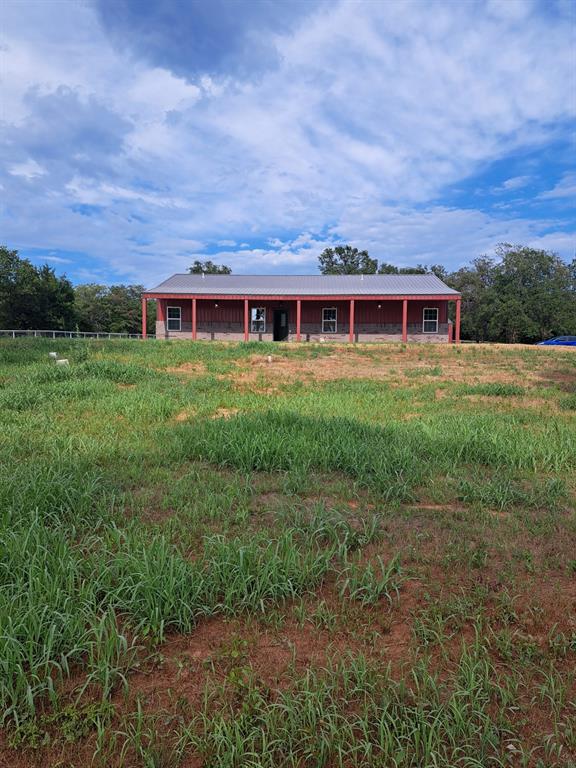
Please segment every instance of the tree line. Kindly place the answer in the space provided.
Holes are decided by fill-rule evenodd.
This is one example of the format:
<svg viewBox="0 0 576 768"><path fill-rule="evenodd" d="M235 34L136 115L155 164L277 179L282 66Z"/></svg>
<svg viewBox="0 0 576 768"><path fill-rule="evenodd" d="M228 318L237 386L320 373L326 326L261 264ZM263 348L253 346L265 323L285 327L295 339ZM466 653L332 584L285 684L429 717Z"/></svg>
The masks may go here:
<svg viewBox="0 0 576 768"><path fill-rule="evenodd" d="M361 251L348 245L325 249L318 259L321 274L435 274L449 286L462 294L462 338L476 341L517 342L531 343L558 335L576 335L576 258L568 264L553 252L519 245L501 244L495 250L495 256L482 256L475 259L468 265L452 272L441 265L418 265L414 267L399 267L370 257L367 251Z"/></svg>
<svg viewBox="0 0 576 768"><path fill-rule="evenodd" d="M576 335L576 258L568 264L552 252L527 247L502 244L496 250L495 257L481 256L466 266L452 272L439 264L401 267L370 257L367 251L347 245L325 249L318 258L321 274L434 274L462 294L462 338L478 341L532 342L558 335ZM5 246L0 246L0 329L45 329L121 333L140 333L142 285L103 285L94 283L74 285L64 276L57 276L49 265L38 267ZM197 259L189 269L190 273L231 274L231 267ZM155 314L153 301L148 312L148 331L154 334Z"/></svg>
<svg viewBox="0 0 576 768"><path fill-rule="evenodd" d="M17 251L0 245L0 329L72 330L113 333L141 333L141 294L144 289L141 285L117 285L107 286L93 283L74 286L66 276L57 276L52 268L47 265L37 267L28 260L19 256ZM148 330L153 333L155 319L153 311L148 318Z"/></svg>

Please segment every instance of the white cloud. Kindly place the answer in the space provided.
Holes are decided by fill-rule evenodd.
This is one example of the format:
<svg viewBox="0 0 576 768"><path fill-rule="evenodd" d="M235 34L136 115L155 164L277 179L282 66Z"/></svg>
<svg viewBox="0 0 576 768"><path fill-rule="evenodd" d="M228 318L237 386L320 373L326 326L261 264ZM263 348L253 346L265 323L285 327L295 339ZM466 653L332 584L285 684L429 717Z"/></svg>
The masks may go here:
<svg viewBox="0 0 576 768"><path fill-rule="evenodd" d="M37 261L60 264L71 264L72 260L70 259L57 256L57 255L50 254L45 256L39 257L36 259Z"/></svg>
<svg viewBox="0 0 576 768"><path fill-rule="evenodd" d="M105 183L95 184L88 180L75 176L65 187L76 202L87 205L108 206L121 201L135 201L151 206L157 206L163 208L174 208L189 209L191 205L185 200L166 195L148 192Z"/></svg>
<svg viewBox="0 0 576 768"><path fill-rule="evenodd" d="M512 177L504 181L502 185L497 187L493 188L492 192L497 194L517 190L525 187L532 181L532 177L528 175L523 175L521 176Z"/></svg>
<svg viewBox="0 0 576 768"><path fill-rule="evenodd" d="M523 19L532 11L533 4L528 0L487 0L487 8L488 12L497 18L516 21Z"/></svg>
<svg viewBox="0 0 576 768"><path fill-rule="evenodd" d="M539 196L543 199L568 198L573 200L573 204L576 204L576 173L566 173L561 180L557 183L553 189L544 192Z"/></svg>
<svg viewBox="0 0 576 768"><path fill-rule="evenodd" d="M201 97L201 89L174 75L166 69L156 67L139 72L132 83L128 86L126 94L130 103L137 105L140 114L152 108L155 113L159 111L167 111L189 106L195 103Z"/></svg>
<svg viewBox="0 0 576 768"><path fill-rule="evenodd" d="M147 282L149 277L187 267L206 242L218 242L224 257L244 271L273 267L314 268L319 250L335 238L350 239L382 258L408 263L422 260L461 263L502 239L527 240L562 225L517 216L508 221L481 212L438 205L444 189L513 151L545 144L574 113L574 101L566 98L566 82L573 82L571 28L552 14L539 15L529 2L491 1L485 9L469 3L424 3L408 0L382 3L328 2L295 31L273 37L281 63L249 82L197 73L186 79L111 46L88 2L60 5L56 23L53 3L9 3L5 26L9 42L2 84L10 121L19 126L23 137L34 105L29 93L50 93L62 85L96 101L122 118L125 131L105 168L85 168L90 151L66 147L66 164L46 176L41 154L10 166L12 174L36 181L24 200L11 196L12 215L4 233L15 245L85 251L117 273ZM555 189L541 195L542 200L567 197L574 192L574 179L567 176ZM502 195L529 186L531 176L513 176L497 189ZM103 207L101 216L81 216L70 211L74 203ZM94 142L99 140L95 106ZM255 250L249 242L271 243Z"/></svg>
<svg viewBox="0 0 576 768"><path fill-rule="evenodd" d="M33 159L29 159L24 162L12 165L9 169L9 173L13 176L22 177L29 180L45 175L48 171Z"/></svg>
<svg viewBox="0 0 576 768"><path fill-rule="evenodd" d="M505 242L526 244L532 247L553 250L568 256L576 249L576 236L562 231L560 222L552 220L533 222L527 219L517 218L507 220L477 211L436 206L416 211L410 208L388 207L382 206L375 210L358 209L350 212L350 217L323 238L307 232L294 238L269 242L267 247L251 248L241 251L224 249L209 256L216 262L231 265L234 272L247 273L275 272L308 273L316 271L318 257L325 248L344 241L360 248L366 248L374 258L400 266L412 266L418 263L441 264L454 268L462 267L481 254L492 254L499 243ZM193 258L205 258L205 254L198 252ZM550 230L545 234L539 233L542 228ZM166 273L158 270L158 278Z"/></svg>
<svg viewBox="0 0 576 768"><path fill-rule="evenodd" d="M492 252L497 244L501 242L536 244L552 240L562 247L561 252L568 256L571 248L564 246L571 241L573 250L575 242L574 237L562 231L562 222L551 219L534 221L522 217L507 218L473 210L434 206L418 210L408 208L381 206L371 210L358 209L350 211L349 217L340 223L334 235L357 244L363 243L372 255L397 264L440 263L450 266L463 265L480 254ZM546 238L540 233L544 230L549 230Z"/></svg>

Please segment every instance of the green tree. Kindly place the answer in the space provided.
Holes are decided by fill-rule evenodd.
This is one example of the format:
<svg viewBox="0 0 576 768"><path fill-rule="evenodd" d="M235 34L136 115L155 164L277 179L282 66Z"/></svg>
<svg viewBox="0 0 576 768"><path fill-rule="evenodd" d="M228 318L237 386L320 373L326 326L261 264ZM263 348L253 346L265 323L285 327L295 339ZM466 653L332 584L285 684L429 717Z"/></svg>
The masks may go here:
<svg viewBox="0 0 576 768"><path fill-rule="evenodd" d="M37 311L40 318L40 328L60 330L73 328L75 321L75 300L74 289L68 278L56 276L54 270L46 265L44 265L37 270L37 287L36 291Z"/></svg>
<svg viewBox="0 0 576 768"><path fill-rule="evenodd" d="M441 265L431 265L429 268L427 265L417 264L416 266L398 267L390 263L382 262L378 268L378 274L399 274L403 275L416 274L436 274L440 279L445 280L448 275L446 268Z"/></svg>
<svg viewBox="0 0 576 768"><path fill-rule="evenodd" d="M88 283L75 286L75 303L78 329L87 332L101 332L108 331L110 319L109 306L107 302L108 287L106 286L94 283Z"/></svg>
<svg viewBox="0 0 576 768"><path fill-rule="evenodd" d="M399 274L409 275L412 274L426 274L430 271L427 266L421 264L417 264L419 265L413 266L403 267L399 268Z"/></svg>
<svg viewBox="0 0 576 768"><path fill-rule="evenodd" d="M439 264L434 264L429 267L429 272L437 276L441 280L445 282L449 278L449 274L447 270L443 265Z"/></svg>
<svg viewBox="0 0 576 768"><path fill-rule="evenodd" d="M493 258L485 256L474 260L471 265L460 269L447 277L447 284L462 294L462 337L477 341L488 341L494 331L490 331L490 325L497 297L494 287L497 266Z"/></svg>
<svg viewBox="0 0 576 768"><path fill-rule="evenodd" d="M74 308L74 292L70 281L64 276L58 278L52 268L47 265L37 268L27 259L22 259L16 250L11 250L4 246L0 246L0 327L20 329L54 329L58 330L69 329L73 327L75 315Z"/></svg>
<svg viewBox="0 0 576 768"><path fill-rule="evenodd" d="M506 308L501 320L494 330L509 341L524 341L531 342L557 335L576 333L576 293L572 268L555 254L544 250L501 243L496 252L500 260L494 286L500 301ZM511 310L515 305L522 318L521 328Z"/></svg>
<svg viewBox="0 0 576 768"><path fill-rule="evenodd" d="M348 245L331 248L326 248L319 257L320 272L325 275L364 274L376 274L378 263L376 259L370 258L366 250L361 251Z"/></svg>
<svg viewBox="0 0 576 768"><path fill-rule="evenodd" d="M29 261L20 259L16 250L9 249L5 246L0 246L0 327L5 328L19 328L21 324L21 316L26 316L33 308L35 270Z"/></svg>
<svg viewBox="0 0 576 768"><path fill-rule="evenodd" d="M79 330L84 331L112 333L141 333L141 295L144 289L142 285L119 285L107 286L96 284L78 285L75 290L78 325ZM155 315L155 302L148 302L147 315L147 329L149 333L154 333Z"/></svg>
<svg viewBox="0 0 576 768"><path fill-rule="evenodd" d="M203 261L195 260L192 266L188 268L189 273L194 274L232 274L232 269L225 265L220 265L216 264L210 260Z"/></svg>
<svg viewBox="0 0 576 768"><path fill-rule="evenodd" d="M462 293L462 337L480 341L494 341L530 343L553 336L567 334L576 335L576 262L568 264L551 252L519 245L501 244L496 248L496 258L484 256L474 260L470 266L464 267L446 277L446 283Z"/></svg>
<svg viewBox="0 0 576 768"><path fill-rule="evenodd" d="M107 296L107 302L109 310L109 324L108 331L114 333L139 333L141 330L141 295L144 290L144 286L134 285L114 285L109 288Z"/></svg>
<svg viewBox="0 0 576 768"><path fill-rule="evenodd" d="M378 274L395 274L395 275L399 274L399 268L391 263L384 262L379 265L378 270Z"/></svg>

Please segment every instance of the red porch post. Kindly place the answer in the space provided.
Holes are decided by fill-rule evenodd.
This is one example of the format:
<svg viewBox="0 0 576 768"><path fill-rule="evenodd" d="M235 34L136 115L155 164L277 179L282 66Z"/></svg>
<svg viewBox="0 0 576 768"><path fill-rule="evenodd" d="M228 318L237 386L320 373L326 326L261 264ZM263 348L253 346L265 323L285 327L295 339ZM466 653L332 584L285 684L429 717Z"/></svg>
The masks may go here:
<svg viewBox="0 0 576 768"><path fill-rule="evenodd" d="M460 343L460 338L461 316L461 300L459 297L456 301L455 335L455 343L458 344Z"/></svg>
<svg viewBox="0 0 576 768"><path fill-rule="evenodd" d="M147 338L147 299L144 297L142 297L142 338L145 339Z"/></svg>
<svg viewBox="0 0 576 768"><path fill-rule="evenodd" d="M192 298L192 339L195 340L197 339L197 302L196 298Z"/></svg>
<svg viewBox="0 0 576 768"><path fill-rule="evenodd" d="M244 299L244 340L246 343L249 339L249 304L248 299Z"/></svg>
<svg viewBox="0 0 576 768"><path fill-rule="evenodd" d="M349 329L349 339L350 343L354 343L354 321L355 303L355 299L350 299L350 306Z"/></svg>
<svg viewBox="0 0 576 768"><path fill-rule="evenodd" d="M301 339L301 301L299 298L296 303L296 340L298 343Z"/></svg>
<svg viewBox="0 0 576 768"><path fill-rule="evenodd" d="M165 315L165 300L161 299L156 299L157 311L157 321L164 324L164 336L168 335L167 334Z"/></svg>
<svg viewBox="0 0 576 768"><path fill-rule="evenodd" d="M408 316L408 300L403 298L402 315L402 340L405 344L408 339L408 322L407 324Z"/></svg>

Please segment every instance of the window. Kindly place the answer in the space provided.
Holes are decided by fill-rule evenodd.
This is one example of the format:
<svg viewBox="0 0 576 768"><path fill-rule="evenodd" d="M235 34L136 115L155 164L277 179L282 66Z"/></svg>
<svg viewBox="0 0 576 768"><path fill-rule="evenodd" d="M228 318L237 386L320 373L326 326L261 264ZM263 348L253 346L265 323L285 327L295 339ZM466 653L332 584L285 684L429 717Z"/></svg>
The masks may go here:
<svg viewBox="0 0 576 768"><path fill-rule="evenodd" d="M438 333L438 308L424 308L423 313L423 333Z"/></svg>
<svg viewBox="0 0 576 768"><path fill-rule="evenodd" d="M261 307L251 309L251 333L266 333L266 313L265 308Z"/></svg>
<svg viewBox="0 0 576 768"><path fill-rule="evenodd" d="M322 308L322 333L337 333L337 308L331 307L333 308Z"/></svg>
<svg viewBox="0 0 576 768"><path fill-rule="evenodd" d="M181 307L175 307L167 306L167 327L168 331L181 331Z"/></svg>

